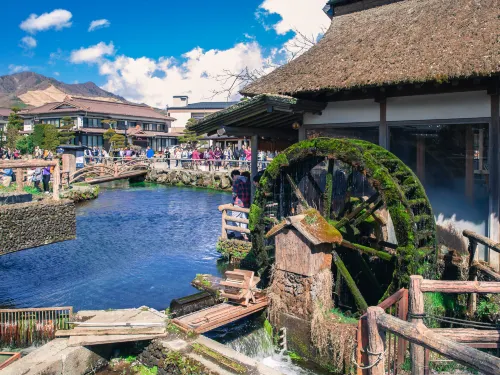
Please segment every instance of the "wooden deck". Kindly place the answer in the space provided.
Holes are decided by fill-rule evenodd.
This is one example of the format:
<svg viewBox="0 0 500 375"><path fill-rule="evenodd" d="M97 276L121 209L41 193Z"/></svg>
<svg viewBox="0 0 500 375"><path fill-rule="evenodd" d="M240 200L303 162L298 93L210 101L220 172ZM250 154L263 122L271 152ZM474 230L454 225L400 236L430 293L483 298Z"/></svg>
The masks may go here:
<svg viewBox="0 0 500 375"><path fill-rule="evenodd" d="M222 326L263 310L268 306L268 299L263 295L258 295L255 303L251 303L246 307L240 305L227 302L223 303L174 319L172 322L185 331L193 331L199 334L201 334Z"/></svg>

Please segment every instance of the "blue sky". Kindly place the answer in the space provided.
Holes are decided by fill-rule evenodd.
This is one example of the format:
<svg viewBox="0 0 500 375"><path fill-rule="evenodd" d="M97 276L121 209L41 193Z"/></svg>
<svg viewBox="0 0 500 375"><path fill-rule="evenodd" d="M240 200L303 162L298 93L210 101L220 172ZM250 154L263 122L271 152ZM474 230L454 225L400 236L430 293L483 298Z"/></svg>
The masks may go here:
<svg viewBox="0 0 500 375"><path fill-rule="evenodd" d="M14 2L3 3L2 28L9 31L0 33L0 75L23 70L31 70L69 83L92 81L104 88L133 100L161 106L169 103L173 94L188 94L194 99L206 99L223 84L217 78L226 70L236 71L245 68L270 70L269 60L275 63L285 60L287 53L282 48L296 37L295 29L317 38L328 25L328 18L320 10L327 0L249 0L237 2L227 0L155 1L99 1L91 0L83 2L24 0L22 4ZM101 26L89 31L92 21Z"/></svg>

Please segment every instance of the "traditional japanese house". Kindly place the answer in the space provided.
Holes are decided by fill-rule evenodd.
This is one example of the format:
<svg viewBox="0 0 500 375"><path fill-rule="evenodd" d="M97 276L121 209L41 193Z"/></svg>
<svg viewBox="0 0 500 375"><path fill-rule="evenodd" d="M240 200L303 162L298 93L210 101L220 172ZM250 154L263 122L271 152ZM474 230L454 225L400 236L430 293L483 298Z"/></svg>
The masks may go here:
<svg viewBox="0 0 500 375"><path fill-rule="evenodd" d="M276 130L301 140L319 136L356 138L378 143L392 152L412 168L423 182L433 207L438 224L454 226L458 230L471 229L500 243L500 188L499 184L500 172L499 150L500 134L499 94L500 88L500 0L331 0L324 9L332 19L330 28L318 44L299 57L244 88L240 93L252 98L235 108L230 108L200 122L196 128L204 132L222 131L230 135L233 128L240 133L245 129L257 137ZM272 103L258 107L259 103L279 95L283 106L276 109ZM493 252L489 263L498 264L498 259Z"/></svg>
<svg viewBox="0 0 500 375"><path fill-rule="evenodd" d="M135 145L145 148L149 146L156 151L163 151L170 146L177 144L177 138L179 134L170 132L171 124L175 119L165 115L146 105L67 96L63 102L48 103L38 107L25 110L20 113L24 120L24 132L31 132L36 123L54 124L57 128L61 126L61 118L66 117L71 117L75 125L76 136L73 141L76 145L106 147L103 137L104 132L111 126L119 133L124 135ZM102 120L112 120L115 125L110 125L109 121Z"/></svg>

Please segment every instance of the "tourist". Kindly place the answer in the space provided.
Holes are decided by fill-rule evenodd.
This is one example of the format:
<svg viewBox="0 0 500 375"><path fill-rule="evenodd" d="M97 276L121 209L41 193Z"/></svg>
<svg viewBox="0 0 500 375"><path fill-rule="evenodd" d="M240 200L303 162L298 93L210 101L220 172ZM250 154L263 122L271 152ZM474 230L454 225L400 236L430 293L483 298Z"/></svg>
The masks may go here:
<svg viewBox="0 0 500 375"><path fill-rule="evenodd" d="M32 177L32 180L34 184L34 186L37 190L37 191L41 192L40 183L42 180L43 179L42 168L38 167L34 170Z"/></svg>
<svg viewBox="0 0 500 375"><path fill-rule="evenodd" d="M36 146L34 152L34 157L37 159L41 159L43 154L43 153L39 146Z"/></svg>
<svg viewBox="0 0 500 375"><path fill-rule="evenodd" d="M174 153L174 157L176 160L176 168L179 167L181 156L182 158L182 154L181 151L179 147L176 147Z"/></svg>
<svg viewBox="0 0 500 375"><path fill-rule="evenodd" d="M50 190L49 188L49 184L51 175L51 171L50 166L45 166L42 171L42 175L43 189L45 194L49 194Z"/></svg>
<svg viewBox="0 0 500 375"><path fill-rule="evenodd" d="M170 163L171 153L169 149L167 148L164 153L164 160L166 161L168 168L169 170L170 168Z"/></svg>
<svg viewBox="0 0 500 375"><path fill-rule="evenodd" d="M213 154L215 161L215 170L218 171L219 171L220 165L221 165L222 153L221 149L218 147L216 147L213 153Z"/></svg>
<svg viewBox="0 0 500 375"><path fill-rule="evenodd" d="M223 168L228 168L230 164L230 160L233 158L231 148L228 147L224 149L224 163Z"/></svg>
<svg viewBox="0 0 500 375"><path fill-rule="evenodd" d="M243 208L249 208L251 198L250 185L247 180L246 177L242 176L238 170L233 170L231 173L231 178L233 181L232 193L233 201L233 205ZM237 218L247 219L249 214L242 212L232 211L231 216ZM241 233L236 234L232 233L232 236L237 237L241 237L245 240L249 240L245 233L241 234ZM238 226L245 229L247 228L247 224L241 223L233 223L234 226Z"/></svg>
<svg viewBox="0 0 500 375"><path fill-rule="evenodd" d="M13 170L10 168L5 168L7 169L3 169L2 176L2 185L7 188L9 187L13 179L13 174L14 176ZM2 156L3 159L7 159L7 156L5 155Z"/></svg>
<svg viewBox="0 0 500 375"><path fill-rule="evenodd" d="M147 149L146 153L146 157L149 159L152 159L153 158L155 153L153 149L152 148L148 146Z"/></svg>
<svg viewBox="0 0 500 375"><path fill-rule="evenodd" d="M200 158L200 154L197 148L193 149L192 158L194 162L193 168L196 170L197 169L199 169Z"/></svg>

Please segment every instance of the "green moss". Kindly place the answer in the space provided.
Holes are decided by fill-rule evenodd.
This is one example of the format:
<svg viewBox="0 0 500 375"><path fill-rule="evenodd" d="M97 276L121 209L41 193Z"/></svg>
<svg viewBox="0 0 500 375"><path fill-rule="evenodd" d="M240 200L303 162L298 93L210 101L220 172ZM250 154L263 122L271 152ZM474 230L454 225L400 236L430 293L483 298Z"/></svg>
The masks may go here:
<svg viewBox="0 0 500 375"><path fill-rule="evenodd" d="M219 239L216 245L216 249L221 255L227 259L231 259L232 258L240 260L245 258L250 251L252 246L251 242L238 240L234 239L227 239L219 238Z"/></svg>
<svg viewBox="0 0 500 375"><path fill-rule="evenodd" d="M197 343L193 343L191 346L196 353L214 360L220 365L233 371L239 374L246 374L248 371L246 367L239 363L225 356L220 353L213 350L202 344Z"/></svg>
<svg viewBox="0 0 500 375"><path fill-rule="evenodd" d="M274 335L273 332L273 328L270 322L266 319L264 322L264 328L269 337L272 339Z"/></svg>
<svg viewBox="0 0 500 375"><path fill-rule="evenodd" d="M250 209L249 218L249 228L250 230L254 230L261 219L263 212L263 211L260 206L256 205L257 204L252 204Z"/></svg>
<svg viewBox="0 0 500 375"><path fill-rule="evenodd" d="M330 311L331 314L335 315L335 317L338 321L339 323L346 324L353 324L357 325L359 320L351 316L348 316L338 308L335 308Z"/></svg>

